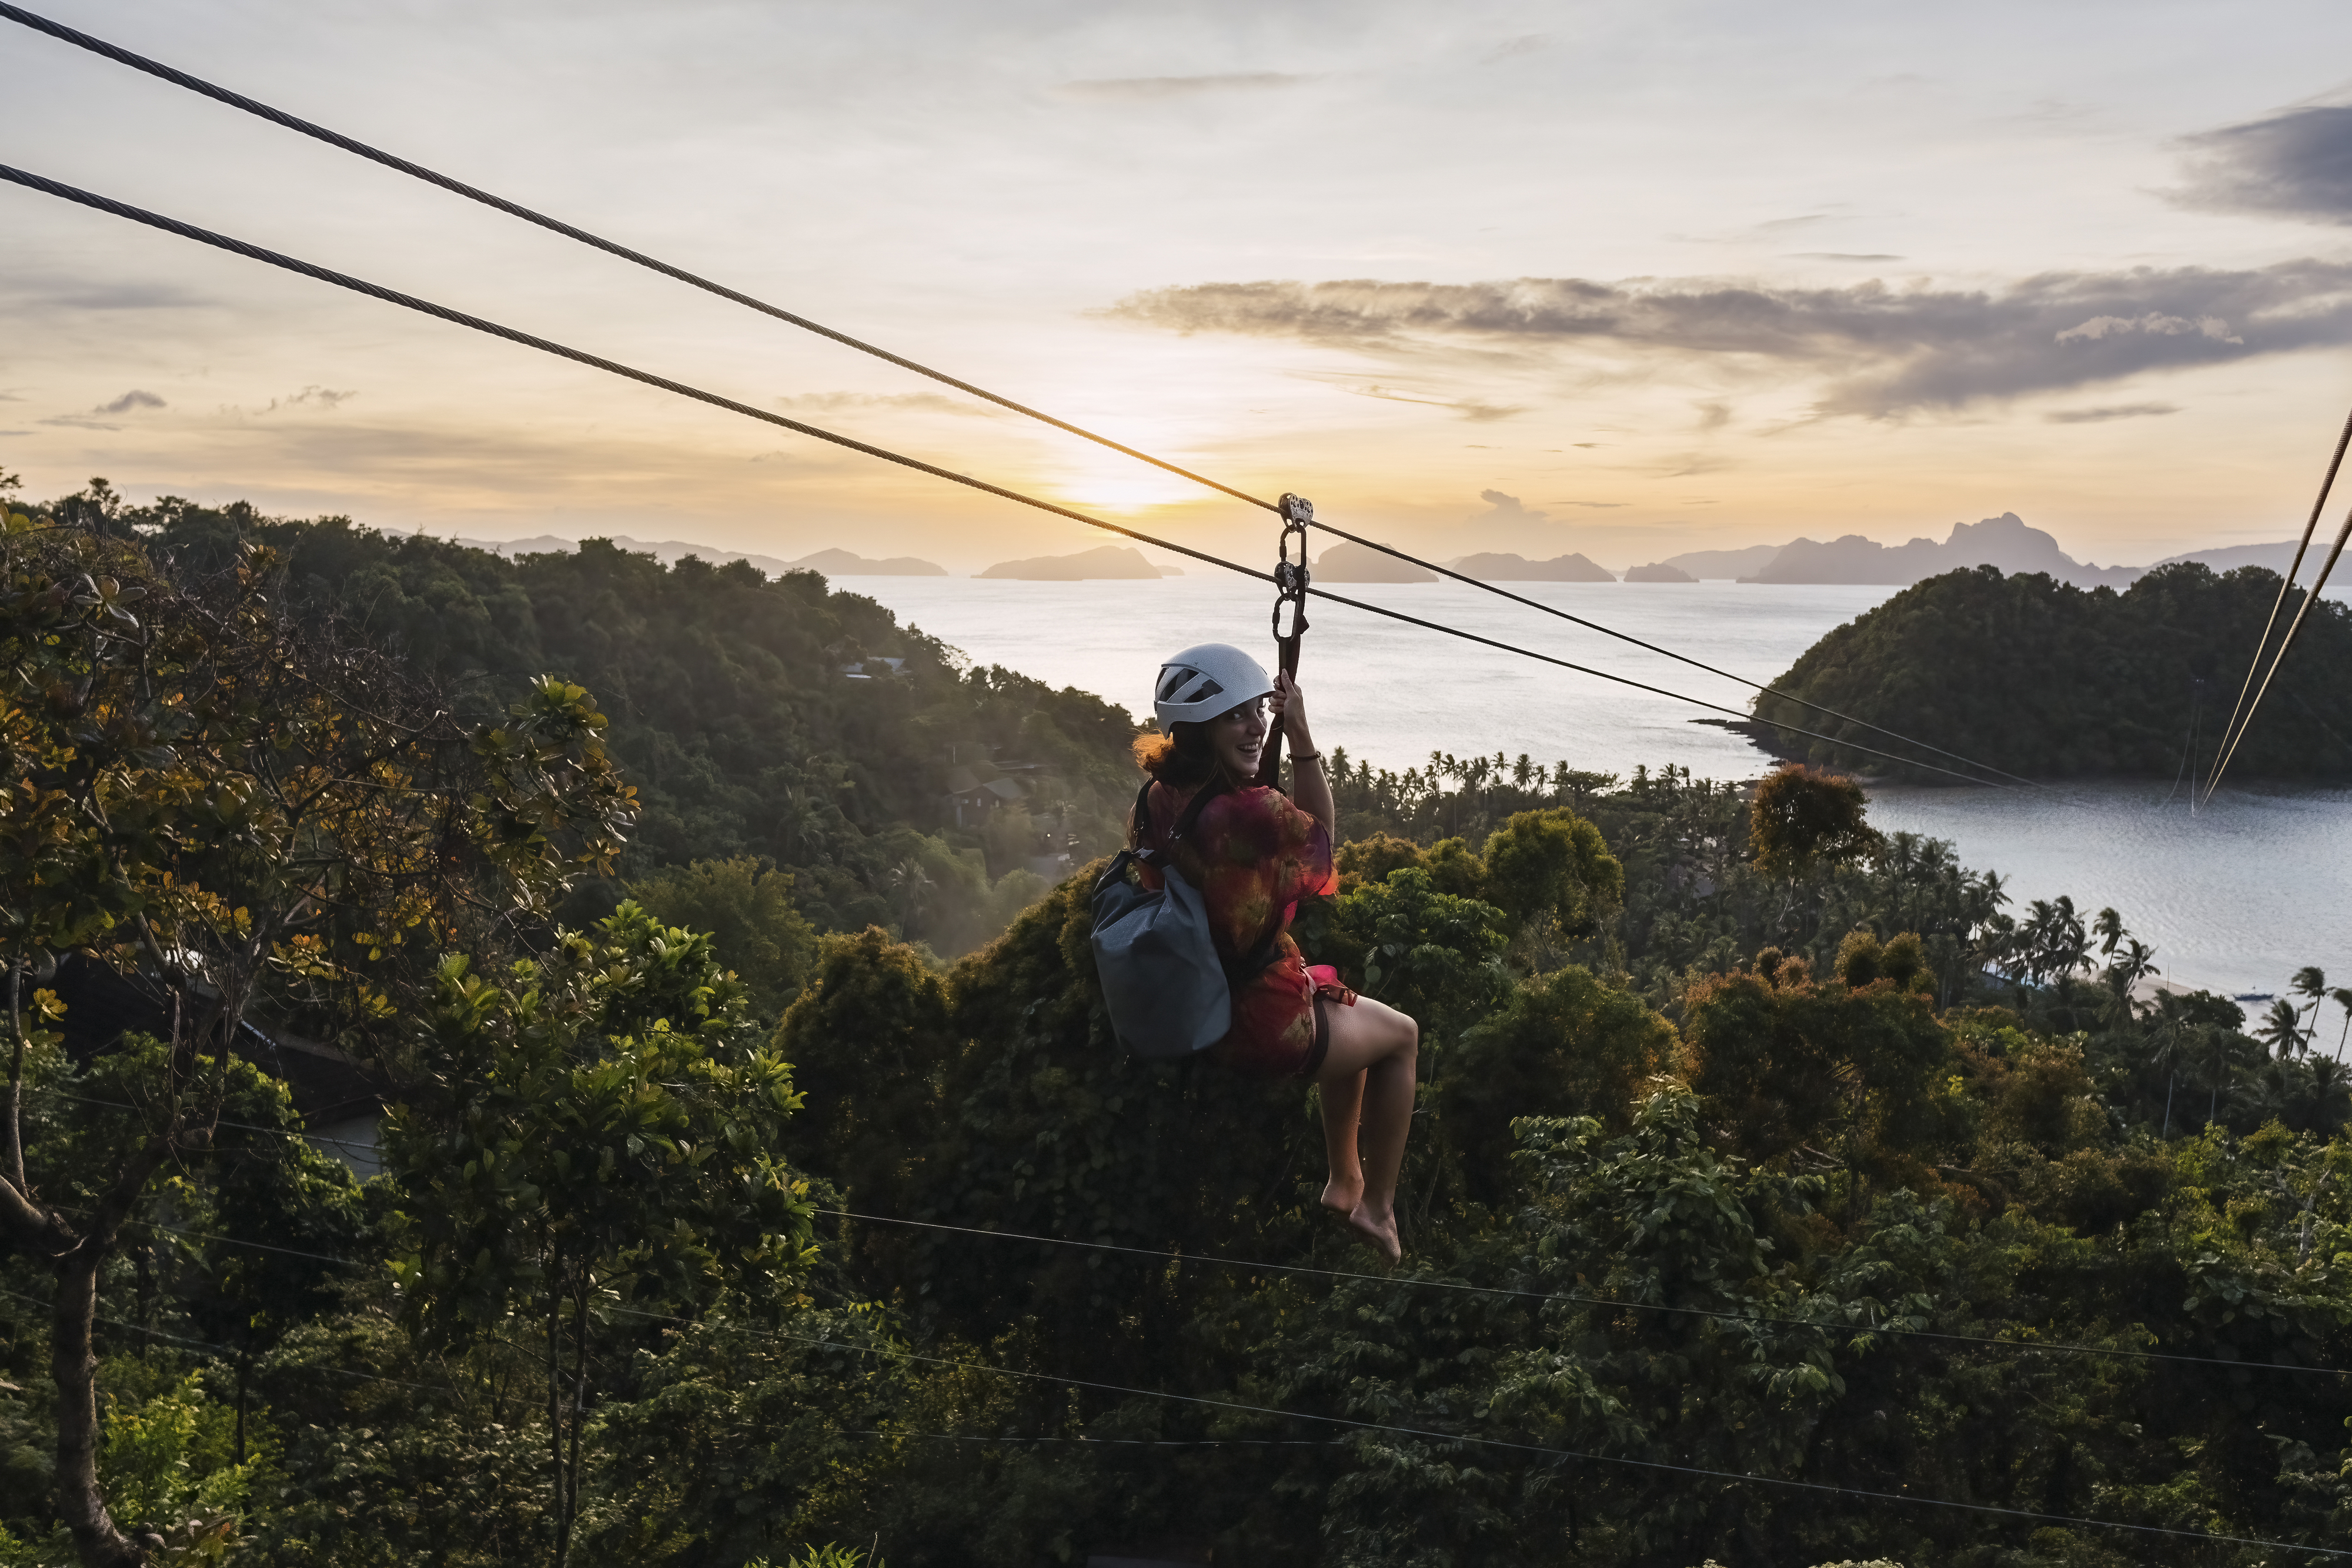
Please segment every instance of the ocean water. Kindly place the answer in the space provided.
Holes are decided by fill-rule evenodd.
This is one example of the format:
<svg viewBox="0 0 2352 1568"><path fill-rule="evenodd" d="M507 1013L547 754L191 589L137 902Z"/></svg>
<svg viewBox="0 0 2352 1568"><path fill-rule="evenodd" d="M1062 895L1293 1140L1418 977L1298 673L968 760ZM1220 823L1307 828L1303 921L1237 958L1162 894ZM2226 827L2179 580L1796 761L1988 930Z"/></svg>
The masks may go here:
<svg viewBox="0 0 2352 1568"><path fill-rule="evenodd" d="M2232 992L2280 990L2294 969L2315 963L2352 984L2352 907L2339 880L2352 862L2352 790L2231 787L2198 812L2161 783L2069 785L2042 791L1905 786L1874 790L1874 822L1953 841L1964 864L2000 872L2016 904L2066 894L2087 912L2114 905L2172 979ZM1319 601L1313 606L1299 673L1319 745L1391 768L1420 765L1436 749L1458 756L1501 753L1619 774L1671 764L1716 779L1754 779L1769 760L1740 736L1692 720L1746 711L1747 687L1457 583L1333 585L1335 591L1676 694L1671 698ZM871 596L980 664L1002 664L1057 685L1074 685L1147 715L1152 674L1164 656L1195 642L1228 641L1271 656L1270 588L1221 573L1151 580L1057 583L930 578L840 578L835 586ZM1885 586L1515 583L1523 595L1758 682L1773 680L1815 641L1895 592Z"/></svg>

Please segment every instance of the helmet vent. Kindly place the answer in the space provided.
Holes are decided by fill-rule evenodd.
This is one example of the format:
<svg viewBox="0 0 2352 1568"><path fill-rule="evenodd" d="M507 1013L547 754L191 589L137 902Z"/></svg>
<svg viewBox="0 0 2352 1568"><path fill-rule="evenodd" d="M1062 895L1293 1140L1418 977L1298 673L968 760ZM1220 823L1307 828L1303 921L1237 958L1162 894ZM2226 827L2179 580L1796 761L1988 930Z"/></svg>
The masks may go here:
<svg viewBox="0 0 2352 1568"><path fill-rule="evenodd" d="M1178 668L1171 671L1161 683L1157 700L1189 705L1204 701L1222 693L1224 689L1219 683L1192 668ZM1197 681L1197 685L1186 686L1184 683Z"/></svg>

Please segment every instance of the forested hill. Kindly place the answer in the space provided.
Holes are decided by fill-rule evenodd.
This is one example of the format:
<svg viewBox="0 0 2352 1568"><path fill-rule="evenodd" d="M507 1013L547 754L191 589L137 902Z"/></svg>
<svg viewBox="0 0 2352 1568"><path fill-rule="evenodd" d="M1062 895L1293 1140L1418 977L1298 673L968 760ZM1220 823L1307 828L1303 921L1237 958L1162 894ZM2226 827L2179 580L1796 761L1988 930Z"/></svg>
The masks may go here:
<svg viewBox="0 0 2352 1568"><path fill-rule="evenodd" d="M102 491L57 510L131 535L192 571L226 564L247 538L279 552L293 607L309 617L335 613L479 713L496 712L538 674L558 674L586 686L611 721L609 742L646 808L620 871L626 880L693 861L762 856L794 871L793 901L820 929L883 925L952 955L991 936L1046 885L1023 866L1066 848L1082 863L1115 835L1132 787L1132 718L1101 699L1002 669L962 669L953 652L866 596L829 589L821 574L798 570L772 580L750 565L660 560L590 539L574 551L509 559L429 537L388 535L341 518L266 518L242 504L215 510L168 498L151 508L122 508ZM1012 798L956 825L947 792L1010 779Z"/></svg>
<svg viewBox="0 0 2352 1568"><path fill-rule="evenodd" d="M1957 570L1918 583L1822 638L1773 684L1790 694L2016 773L2042 778L2103 774L2177 777L2195 738L2189 771L2208 768L2281 582L2273 571L2245 567L2219 577L2200 564L2184 563L2151 570L2125 591L2079 589L2038 573L2006 576L1991 566ZM2352 778L2352 609L2325 599L2312 614L2231 767L2235 778ZM1783 699L1759 695L1754 711L1769 724L1839 733L1876 747L1887 742ZM1775 729L1783 754L1866 771L1885 771L1882 758Z"/></svg>

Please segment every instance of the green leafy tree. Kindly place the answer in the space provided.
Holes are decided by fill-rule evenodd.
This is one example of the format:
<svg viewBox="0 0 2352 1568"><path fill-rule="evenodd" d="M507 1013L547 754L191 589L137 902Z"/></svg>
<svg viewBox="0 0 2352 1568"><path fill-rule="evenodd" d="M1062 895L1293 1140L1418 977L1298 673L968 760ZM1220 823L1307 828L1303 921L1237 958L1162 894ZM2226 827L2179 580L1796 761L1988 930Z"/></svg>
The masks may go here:
<svg viewBox="0 0 2352 1568"><path fill-rule="evenodd" d="M793 904L794 876L748 856L666 867L626 883L629 896L653 917L667 925L708 934L718 956L744 985L752 1012L762 1019L777 1020L799 994L814 967L818 939L814 929Z"/></svg>
<svg viewBox="0 0 2352 1568"><path fill-rule="evenodd" d="M1340 895L1331 912L1331 926L1344 952L1360 956L1359 988L1416 1019L1425 1046L1443 1047L1508 991L1510 982L1500 958L1508 943L1508 917L1493 904L1438 891L1430 871L1410 866L1391 873L1386 880Z"/></svg>
<svg viewBox="0 0 2352 1568"><path fill-rule="evenodd" d="M810 1105L788 1128L782 1145L797 1166L841 1184L856 1207L898 1218L926 1178L917 1168L934 1147L941 1106L941 1078L956 1047L947 982L913 950L871 926L865 933L825 938L815 975L776 1030L776 1049L794 1067L795 1080ZM884 1230L866 1239L866 1246L896 1245L905 1239Z"/></svg>
<svg viewBox="0 0 2352 1568"><path fill-rule="evenodd" d="M518 961L507 977L477 976L462 955L445 959L422 1023L430 1095L396 1108L387 1124L387 1154L405 1192L406 1258L398 1264L414 1321L444 1341L494 1332L516 1316L535 1322L544 1358L555 1562L568 1561L577 1516L592 1342L597 1322L617 1312L697 1312L730 1286L752 1300L772 1301L808 1259L809 1209L802 1185L772 1153L800 1101L786 1065L749 1015L743 988L720 968L709 937L664 925L627 902L592 932L562 935L545 957Z"/></svg>
<svg viewBox="0 0 2352 1568"><path fill-rule="evenodd" d="M2041 573L2005 574L1991 566L1960 569L1915 584L1818 641L1770 685L1784 695L1759 695L1753 711L1769 724L1822 729L1814 703L1864 722L1922 737L1983 763L2029 777L2128 774L2172 781L2181 764L2180 743L2201 684L2234 680L2280 594L2278 574L2255 566L2222 573L2186 561L2149 570L2123 591L2078 589ZM2237 752L2231 777L2346 777L2352 768L2352 606L2323 597ZM1783 752L1827 767L1885 769L1889 762L1838 742L1810 739L1783 727L1777 736ZM1857 745L1879 746L1885 737L1854 729Z"/></svg>
<svg viewBox="0 0 2352 1568"><path fill-rule="evenodd" d="M18 785L0 800L0 956L9 967L12 1090L0 1160L0 1235L53 1269L52 1360L58 1397L55 1497L83 1561L113 1568L145 1560L110 1515L94 1467L99 1436L91 1333L104 1265L164 1168L209 1146L217 1133L246 1019L264 1002L362 1020L390 1012L384 967L414 935L436 941L496 930L578 871L608 865L635 805L601 749L601 717L576 686L541 683L507 723L468 733L384 658L288 622L274 603L275 569L267 552L247 551L219 578L184 586L159 573L133 545L9 511L0 545L0 748ZM65 1185L26 1142L22 1096L26 1053L38 1043L26 980L68 952L117 966L172 1019L173 1034L125 1092L144 1113L71 1175L91 1197L78 1214L44 1197L42 1180Z"/></svg>
<svg viewBox="0 0 2352 1568"><path fill-rule="evenodd" d="M1916 1181L1925 1175L1915 1151L1940 1132L1937 1089L1952 1061L1948 1037L1925 996L1909 986L1920 970L1916 945L1898 943L1863 964L1861 946L1849 955L1848 969L1862 985L1833 977L1816 982L1800 962L1760 954L1755 971L1721 976L1693 990L1685 1018L1692 1087L1721 1124L1737 1129L1737 1150L1753 1158L1776 1159L1811 1150L1815 1169L1827 1163L1830 1143L1847 1176L1849 1210L1860 1212L1866 1179Z"/></svg>
<svg viewBox="0 0 2352 1568"><path fill-rule="evenodd" d="M1796 764L1775 768L1757 788L1750 808L1749 836L1759 868L1772 877L1797 877L1821 864L1848 864L1874 855L1882 846L1881 836L1866 824L1866 795L1853 779Z"/></svg>
<svg viewBox="0 0 2352 1568"><path fill-rule="evenodd" d="M1493 1208L1507 1206L1519 1186L1510 1160L1513 1121L1524 1116L1591 1116L1615 1129L1626 1125L1651 1080L1673 1070L1679 1045L1671 1025L1634 996L1605 984L1580 967L1570 966L1517 987L1503 1004L1473 1024L1436 1066L1430 1092L1433 1125L1419 1135L1443 1134L1445 1158L1459 1174L1472 1200Z"/></svg>
<svg viewBox="0 0 2352 1568"><path fill-rule="evenodd" d="M1625 881L1622 864L1610 852L1598 828L1566 808L1516 813L1486 843L1481 896L1510 915L1523 928L1533 925L1574 943L1599 937L1624 903Z"/></svg>

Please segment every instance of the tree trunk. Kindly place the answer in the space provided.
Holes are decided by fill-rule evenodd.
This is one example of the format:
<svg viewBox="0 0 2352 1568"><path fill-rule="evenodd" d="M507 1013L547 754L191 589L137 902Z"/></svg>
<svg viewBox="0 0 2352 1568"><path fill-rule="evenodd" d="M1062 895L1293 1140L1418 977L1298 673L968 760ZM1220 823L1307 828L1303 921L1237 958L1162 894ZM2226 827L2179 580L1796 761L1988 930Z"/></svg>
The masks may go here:
<svg viewBox="0 0 2352 1568"><path fill-rule="evenodd" d="M570 1531L570 1521L576 1519L582 1470L582 1435L584 1419L585 1365L588 1345L589 1325L586 1311L593 1276L584 1268L575 1297L575 1357L570 1437L569 1474L566 1502L567 1542Z"/></svg>
<svg viewBox="0 0 2352 1568"><path fill-rule="evenodd" d="M147 1552L120 1531L108 1509L96 1475L96 1454L100 1436L92 1333L98 1272L107 1249L94 1236L60 1263L51 1318L51 1371L57 1392L58 1446L54 1484L57 1504L82 1560L90 1568L142 1568Z"/></svg>
<svg viewBox="0 0 2352 1568"><path fill-rule="evenodd" d="M21 950L12 957L9 973L9 1016L12 1050L5 1130L5 1175L21 1193L27 1189L24 1162L22 1120L26 1037L22 1009L21 985L24 970L24 956Z"/></svg>
<svg viewBox="0 0 2352 1568"><path fill-rule="evenodd" d="M561 1361L561 1319L562 1290L555 1279L556 1270L551 1269L546 1336L546 1376L556 1536L553 1558L554 1568L564 1568L568 1559L571 1523L568 1512Z"/></svg>

